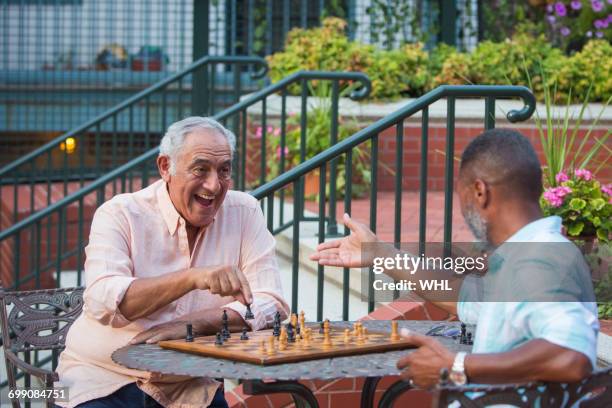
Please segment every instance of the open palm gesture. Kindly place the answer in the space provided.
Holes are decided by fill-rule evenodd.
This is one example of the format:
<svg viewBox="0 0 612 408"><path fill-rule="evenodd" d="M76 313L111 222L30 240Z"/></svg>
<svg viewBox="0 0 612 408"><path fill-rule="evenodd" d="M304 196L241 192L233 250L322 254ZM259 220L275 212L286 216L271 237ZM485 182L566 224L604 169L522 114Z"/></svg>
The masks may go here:
<svg viewBox="0 0 612 408"><path fill-rule="evenodd" d="M344 214L343 220L345 225L350 229L351 233L349 236L336 240L322 243L317 246L315 253L310 256L310 259L316 261L321 265L343 267L366 267L372 264L372 259L364 259L362 249L362 244L379 242L378 237L367 227L363 224L352 220L348 214Z"/></svg>

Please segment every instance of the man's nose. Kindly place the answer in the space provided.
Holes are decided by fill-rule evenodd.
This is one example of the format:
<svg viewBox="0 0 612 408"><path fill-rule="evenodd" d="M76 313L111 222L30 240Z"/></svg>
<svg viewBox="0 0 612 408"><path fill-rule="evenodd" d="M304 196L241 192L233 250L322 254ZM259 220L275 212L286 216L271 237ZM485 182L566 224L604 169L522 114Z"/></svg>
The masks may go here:
<svg viewBox="0 0 612 408"><path fill-rule="evenodd" d="M208 191L213 194L215 194L219 191L221 187L219 177L217 171L213 170L209 174L206 178L203 183L203 187Z"/></svg>

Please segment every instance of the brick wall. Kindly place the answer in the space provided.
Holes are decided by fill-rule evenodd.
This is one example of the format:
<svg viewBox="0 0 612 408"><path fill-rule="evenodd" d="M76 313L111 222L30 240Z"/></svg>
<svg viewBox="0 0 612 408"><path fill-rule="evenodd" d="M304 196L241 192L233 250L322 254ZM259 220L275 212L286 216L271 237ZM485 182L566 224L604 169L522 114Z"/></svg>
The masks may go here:
<svg viewBox="0 0 612 408"><path fill-rule="evenodd" d="M420 125L413 123L406 123L404 129L403 160L402 171L403 175L402 186L405 191L414 191L419 189L420 171L421 132ZM446 138L446 124L432 123L429 128L428 149L428 189L434 191L442 191L444 187L444 182ZM394 190L396 146L395 127L386 130L379 135L379 156L378 183L379 191L390 191ZM484 130L483 125L460 122L456 124L455 135L454 155L456 159L454 163L455 177L458 171L458 160L468 143ZM260 173L261 140L253 137L248 141L247 170L247 180L257 186ZM544 157L537 129L533 125L512 126L530 139L535 148L542 163L544 163ZM612 181L612 166L607 165L602 167L596 177L603 182L608 183ZM600 138L605 135L607 128L598 128L593 131L589 142L583 148L584 153L593 145L593 137ZM602 150L589 167L593 171L607 157L608 153ZM585 128L579 131L574 145L576 148L589 129ZM251 124L249 129L251 136L255 134L255 124ZM278 160L276 156L267 160ZM268 134L267 138L276 137Z"/></svg>
<svg viewBox="0 0 612 408"><path fill-rule="evenodd" d="M308 386L313 392L322 408L355 407L360 405L361 392L365 378L347 378L330 381L301 381L302 384ZM449 319L449 314L428 302L406 301L397 301L379 308L361 319L364 320L444 320ZM226 398L231 408L241 408L245 407L252 408L285 407L294 406L290 394L276 394L253 396L245 394L241 385L226 393ZM416 408L432 407L432 393L420 390L413 390L407 392L397 399L395 406L408 406ZM375 405L376 407L385 390L400 379L396 376L387 376L382 379L378 385L375 395Z"/></svg>

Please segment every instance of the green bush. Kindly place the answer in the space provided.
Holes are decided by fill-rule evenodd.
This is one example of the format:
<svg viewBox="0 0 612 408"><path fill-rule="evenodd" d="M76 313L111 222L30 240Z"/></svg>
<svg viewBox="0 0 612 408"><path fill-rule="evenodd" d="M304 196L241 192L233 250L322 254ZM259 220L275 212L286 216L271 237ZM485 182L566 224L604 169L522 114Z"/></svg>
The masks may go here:
<svg viewBox="0 0 612 408"><path fill-rule="evenodd" d="M556 86L555 102L566 102L571 88L573 101L581 102L592 82L591 101L605 101L612 92L612 46L606 40L592 40L580 52L568 57L558 48L553 47L543 35L535 36L524 30L517 32L513 38L500 42L485 41L480 43L472 53L461 53L447 45L439 45L428 53L420 43L406 44L396 50L380 50L373 46L349 40L345 34L346 22L338 18L326 18L321 27L310 29L294 29L288 35L284 51L268 57L271 79L275 81L300 70L361 71L368 75L373 85L370 97L377 100L410 96L416 97L440 85L451 84L529 85L530 76L532 90L541 101L543 96L542 72L549 86ZM298 92L297 86L291 92Z"/></svg>
<svg viewBox="0 0 612 408"><path fill-rule="evenodd" d="M612 77L609 72L612 72L612 46L607 40L593 40L586 44L582 51L576 53L567 59L566 63L561 66L554 76L557 82L559 97L566 99L570 88L572 89L572 94L579 98L587 94L588 90L592 83L591 98L592 100L605 102L612 94Z"/></svg>

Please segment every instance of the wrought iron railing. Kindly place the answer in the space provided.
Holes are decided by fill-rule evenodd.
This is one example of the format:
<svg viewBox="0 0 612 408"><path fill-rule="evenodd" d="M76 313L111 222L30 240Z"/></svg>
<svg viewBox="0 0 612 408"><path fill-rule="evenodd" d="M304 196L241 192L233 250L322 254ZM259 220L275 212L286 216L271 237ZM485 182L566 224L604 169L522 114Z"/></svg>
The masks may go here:
<svg viewBox="0 0 612 408"><path fill-rule="evenodd" d="M43 204L49 205L94 179L156 146L169 124L195 111L205 115L213 114L218 103L216 98L221 91L230 92L232 103L236 103L245 90L242 70L250 67L250 79L260 79L267 73L267 63L263 58L247 56L213 57L208 56L200 59L184 69L136 94L110 109L5 166L0 169L0 202L5 199L4 208L12 213L8 216L12 224L18 221L20 211L30 214ZM234 80L233 86L226 90L222 90L215 86L217 73L231 67ZM198 81L202 81L204 93L192 96L196 89L191 85ZM8 220L4 220L1 226L5 227Z"/></svg>
<svg viewBox="0 0 612 408"><path fill-rule="evenodd" d="M457 98L485 97L484 128L489 129L495 127L495 98L520 97L526 104L521 110L507 112L507 118L511 123L529 119L535 110L536 103L535 98L529 89L519 86L441 86L370 125L251 192L265 206L269 229L275 233L292 226L292 275L291 304L292 310L298 310L300 242L300 233L304 223L311 220L300 217L304 200L302 185L305 176L312 171L319 171L318 213L316 219L318 223L317 239L320 244L326 240L325 222L336 222L325 214L325 201L330 198L331 188L327 189L327 184L335 181L333 177L326 178L327 167L333 168L333 164L344 158L345 168L344 212L351 213L353 184L351 173L354 151L368 145L371 164L371 176L369 192L369 227L375 232L377 228L378 174L380 164L378 158L379 150L379 135L389 129L395 129L395 155L394 210L392 216L393 242L400 243L402 234L402 195L404 128L405 121L417 113L421 112L421 127L419 180L419 243L421 247L426 240L428 176L427 160L429 133L429 107L438 100L446 98L447 107L444 188L444 223L443 242L452 242L453 176L455 153L455 118ZM289 186L293 192L293 219L285 222L274 223L274 205L277 195L282 193ZM317 319L321 320L323 316L323 292L326 268L318 264L317 275ZM342 317L348 321L350 280L349 269L345 268L342 277ZM373 273L370 269L367 298L369 312L374 309L375 302L372 287ZM344 235L350 233L345 226Z"/></svg>
<svg viewBox="0 0 612 408"><path fill-rule="evenodd" d="M135 190L147 185L155 177L151 170L158 152L158 147L154 147L136 158L111 170L91 183L83 185L80 189L0 232L0 278L7 289L37 288L61 285L62 270L73 270L77 272L77 285L81 285L81 275L83 260L83 251L93 211L111 195ZM287 100L290 88L296 85L302 89L299 108L301 116L300 140L304 144L308 135L306 123L309 105L308 85L310 81L331 82L331 123L337 123L340 83L352 82L360 85L359 89L352 89L351 98L358 99L367 96L370 90L370 82L367 76L361 73L325 72L305 72L296 73L245 98L238 103L212 116L234 129L238 139L237 158L233 182L235 187L242 190L250 187L247 157L248 149L247 140L254 122L261 122L262 128L259 150L261 157L259 175L256 166L252 174L254 186L264 184L270 177L265 166L266 152L267 124L271 123L270 112L267 107L268 98L280 94L281 103L279 123L281 131L279 135L281 146L287 132ZM281 163L285 160L285 153L283 149L280 158ZM331 132L330 143L334 143L334 131ZM303 153L300 159L305 160L305 149L301 149ZM280 172L286 171L281 164ZM55 282L52 276L55 270ZM250 124L249 115L253 118Z"/></svg>

